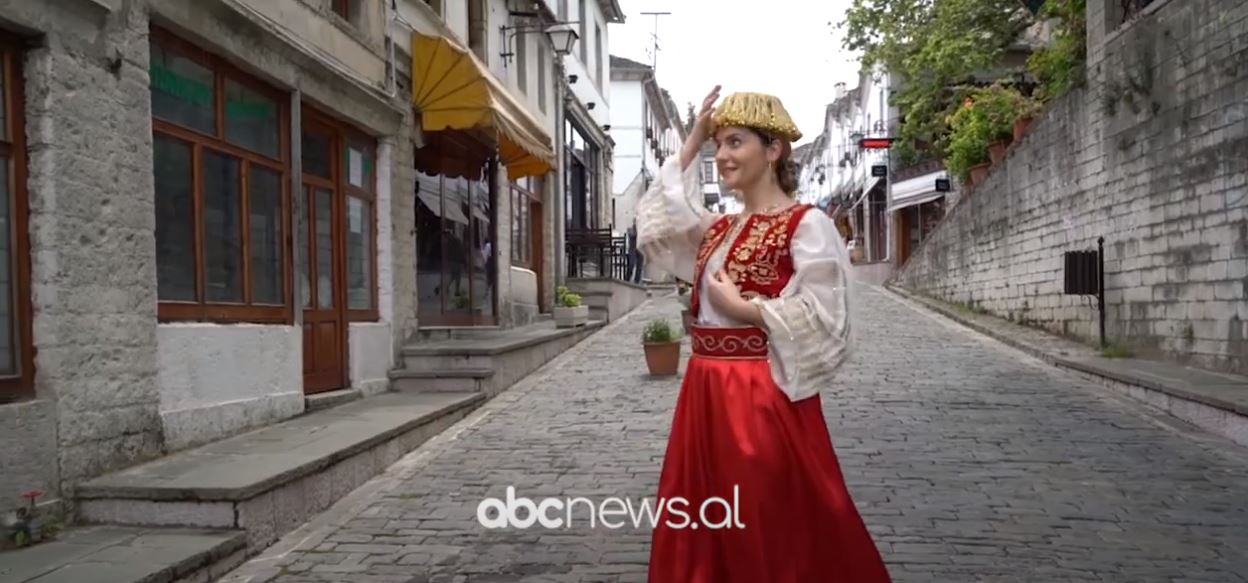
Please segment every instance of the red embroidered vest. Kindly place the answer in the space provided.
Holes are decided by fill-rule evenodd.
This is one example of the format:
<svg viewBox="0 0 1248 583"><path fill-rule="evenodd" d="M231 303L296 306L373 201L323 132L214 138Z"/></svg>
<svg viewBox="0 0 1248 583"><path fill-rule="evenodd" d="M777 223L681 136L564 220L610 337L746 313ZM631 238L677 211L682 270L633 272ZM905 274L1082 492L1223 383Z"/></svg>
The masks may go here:
<svg viewBox="0 0 1248 583"><path fill-rule="evenodd" d="M751 215L735 240L731 242L722 267L746 299L755 297L774 298L783 290L795 272L790 250L791 239L801 219L812 206L805 204L797 204L776 213ZM715 222L704 234L697 256L695 275L690 301L690 314L696 319L700 305L700 288L707 262L729 232L737 215L726 215Z"/></svg>

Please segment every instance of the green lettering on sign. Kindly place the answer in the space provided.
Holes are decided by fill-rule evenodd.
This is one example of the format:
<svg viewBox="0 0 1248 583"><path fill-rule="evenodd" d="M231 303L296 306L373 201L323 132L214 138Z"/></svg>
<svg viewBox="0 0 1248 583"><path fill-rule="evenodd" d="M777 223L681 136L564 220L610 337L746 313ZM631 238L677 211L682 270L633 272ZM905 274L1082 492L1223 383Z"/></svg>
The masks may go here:
<svg viewBox="0 0 1248 583"><path fill-rule="evenodd" d="M151 85L154 89L183 101L204 107L210 106L212 102L213 88L205 83L185 77L162 65L153 62L150 69Z"/></svg>
<svg viewBox="0 0 1248 583"><path fill-rule="evenodd" d="M273 106L270 102L260 101L234 100L226 100L225 107L227 117L239 117L268 118L273 117Z"/></svg>

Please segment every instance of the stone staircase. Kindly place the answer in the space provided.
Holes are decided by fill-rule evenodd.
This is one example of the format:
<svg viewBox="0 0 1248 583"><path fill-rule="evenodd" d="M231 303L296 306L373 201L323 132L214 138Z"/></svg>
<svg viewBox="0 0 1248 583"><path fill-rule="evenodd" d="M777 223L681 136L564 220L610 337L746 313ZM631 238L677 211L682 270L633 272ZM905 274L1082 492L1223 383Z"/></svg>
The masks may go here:
<svg viewBox="0 0 1248 583"><path fill-rule="evenodd" d="M415 448L469 414L487 398L481 390L435 392L388 392L361 400L349 395L290 420L163 457L76 485L73 492L76 513L74 525L49 542L0 554L0 583L106 582L111 583L202 583L216 580L253 555L320 513Z"/></svg>
<svg viewBox="0 0 1248 583"><path fill-rule="evenodd" d="M583 305L589 306L590 318L607 322L615 321L647 300L651 290L646 286L609 278L576 278L568 280L567 285L569 289L581 296Z"/></svg>
<svg viewBox="0 0 1248 583"><path fill-rule="evenodd" d="M427 329L402 350L401 368L391 372L391 391L365 398L352 390L316 395L303 415L266 427L170 455L79 484L74 491L76 524L51 542L0 555L0 583L53 583L63 581L104 581L120 583L198 583L214 581L304 523L438 433L470 414L473 410L605 325L601 320L573 329L559 329L546 317L533 324L511 329Z"/></svg>
<svg viewBox="0 0 1248 583"><path fill-rule="evenodd" d="M544 318L533 324L510 329L455 329L423 330L420 338L404 347L401 352L402 368L390 373L392 388L400 392L437 393L451 391L479 391L488 398L493 397L604 326L606 322L592 319L587 325L576 328L557 328L552 319Z"/></svg>
<svg viewBox="0 0 1248 583"><path fill-rule="evenodd" d="M480 392L454 393L388 393L297 417L271 426L175 454L80 484L75 492L79 521L91 524L194 527L245 531L248 548L258 551L300 525L434 435L465 416L486 397Z"/></svg>

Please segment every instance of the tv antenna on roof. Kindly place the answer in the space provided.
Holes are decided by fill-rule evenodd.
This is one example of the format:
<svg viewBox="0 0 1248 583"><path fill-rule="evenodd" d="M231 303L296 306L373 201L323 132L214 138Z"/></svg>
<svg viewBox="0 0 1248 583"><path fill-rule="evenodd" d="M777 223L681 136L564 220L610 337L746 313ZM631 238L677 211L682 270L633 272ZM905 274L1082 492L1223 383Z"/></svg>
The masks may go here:
<svg viewBox="0 0 1248 583"><path fill-rule="evenodd" d="M659 49L658 40L658 27L659 17L662 16L671 15L671 12L641 12L642 15L649 15L654 16L654 30L652 33L652 69L654 69L657 77L657 54Z"/></svg>

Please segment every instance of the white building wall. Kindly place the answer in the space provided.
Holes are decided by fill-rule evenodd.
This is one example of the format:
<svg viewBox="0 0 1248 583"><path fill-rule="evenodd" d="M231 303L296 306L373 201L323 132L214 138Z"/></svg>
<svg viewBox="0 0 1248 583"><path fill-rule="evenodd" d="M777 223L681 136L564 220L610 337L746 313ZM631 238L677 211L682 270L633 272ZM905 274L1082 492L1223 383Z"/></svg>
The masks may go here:
<svg viewBox="0 0 1248 583"><path fill-rule="evenodd" d="M270 325L177 323L159 325L157 329L158 383L160 387L160 409L167 449L176 450L199 444L249 428L263 425L298 414L304 410L302 366L302 335L299 327Z"/></svg>
<svg viewBox="0 0 1248 583"><path fill-rule="evenodd" d="M613 194L621 196L637 174L652 157L645 139L644 128L645 115L651 110L646 105L641 80L616 80L611 82L611 94L614 102L611 111L611 135L616 143L614 150L615 167L613 181Z"/></svg>
<svg viewBox="0 0 1248 583"><path fill-rule="evenodd" d="M563 58L568 75L577 75L577 82L569 84L572 94L582 103L587 104L594 103L594 109L588 111L592 119L600 126L610 124L611 116L608 97L610 89L609 39L606 19L597 0L568 0L568 21L577 22L584 20L586 26L577 29L580 36L571 53ZM602 77L601 82L595 77L598 52L597 43L595 39L595 24L601 33L602 59ZM584 46L585 60L581 61L582 43ZM582 5L585 9L585 15L580 12Z"/></svg>

